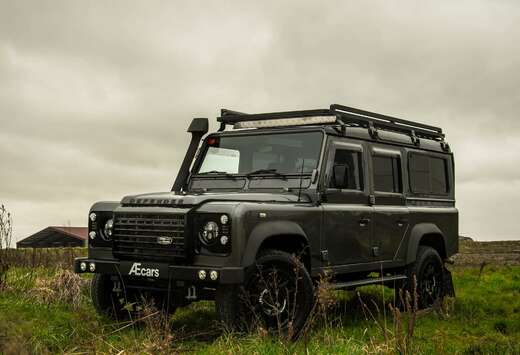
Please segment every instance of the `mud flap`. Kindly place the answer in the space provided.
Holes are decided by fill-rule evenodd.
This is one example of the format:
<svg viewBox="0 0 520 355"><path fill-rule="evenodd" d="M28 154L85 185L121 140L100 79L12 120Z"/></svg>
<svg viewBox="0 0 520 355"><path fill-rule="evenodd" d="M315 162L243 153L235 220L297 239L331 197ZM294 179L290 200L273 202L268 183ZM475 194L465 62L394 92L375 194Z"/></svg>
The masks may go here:
<svg viewBox="0 0 520 355"><path fill-rule="evenodd" d="M446 268L444 268L444 278L443 276L444 284L444 295L450 297L455 297L455 291L453 283L452 276L451 272Z"/></svg>

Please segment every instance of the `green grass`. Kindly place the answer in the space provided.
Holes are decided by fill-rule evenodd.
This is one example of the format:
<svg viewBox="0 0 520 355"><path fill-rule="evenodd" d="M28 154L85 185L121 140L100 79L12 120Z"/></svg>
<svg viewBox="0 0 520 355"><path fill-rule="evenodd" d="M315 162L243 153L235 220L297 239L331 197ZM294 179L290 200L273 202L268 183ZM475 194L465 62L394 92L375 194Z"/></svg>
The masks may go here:
<svg viewBox="0 0 520 355"><path fill-rule="evenodd" d="M359 289L361 298L375 314L375 318L366 315L355 292L338 292L336 305L313 326L308 336L295 343L289 343L260 333L244 336L225 333L220 329L211 302L201 302L177 311L170 321L172 330L167 349L162 348L156 342L161 332L150 325L134 325L124 328L96 315L85 291L79 307L57 302L44 303L34 296L32 289L36 287L39 279L51 278L56 271L43 268L35 270L15 268L8 275L10 290L0 291L0 352L12 353L28 352L33 353L103 353L182 352L191 352L203 354L277 354L281 353L338 354L396 353L393 318L390 312L382 306L383 299L387 302L393 298L393 290L374 286ZM520 267L499 267L487 266L480 277L477 268L454 269L454 280L457 296L455 303L446 314L431 313L418 317L408 353L441 354L520 354ZM387 324L388 340L384 337L381 325ZM378 303L380 310L379 314L372 302Z"/></svg>

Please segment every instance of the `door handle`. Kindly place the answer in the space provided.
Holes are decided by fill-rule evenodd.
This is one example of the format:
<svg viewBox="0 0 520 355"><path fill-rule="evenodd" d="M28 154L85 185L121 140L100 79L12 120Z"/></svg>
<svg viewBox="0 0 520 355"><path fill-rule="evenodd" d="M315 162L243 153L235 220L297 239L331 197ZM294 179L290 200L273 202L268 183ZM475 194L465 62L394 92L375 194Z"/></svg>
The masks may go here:
<svg viewBox="0 0 520 355"><path fill-rule="evenodd" d="M364 227L370 223L370 218L361 218L358 222L361 227Z"/></svg>

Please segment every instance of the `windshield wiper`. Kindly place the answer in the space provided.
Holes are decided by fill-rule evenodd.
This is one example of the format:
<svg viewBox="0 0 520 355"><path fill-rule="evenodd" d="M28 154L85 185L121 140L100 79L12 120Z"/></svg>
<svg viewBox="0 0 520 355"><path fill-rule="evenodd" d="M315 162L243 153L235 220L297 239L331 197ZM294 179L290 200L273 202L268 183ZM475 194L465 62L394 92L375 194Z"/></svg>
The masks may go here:
<svg viewBox="0 0 520 355"><path fill-rule="evenodd" d="M213 171L209 171L195 174L196 175L203 175L201 176L207 175L205 176L209 175L224 176L230 178L236 178L235 176L227 172L223 171L211 170Z"/></svg>
<svg viewBox="0 0 520 355"><path fill-rule="evenodd" d="M260 175L264 174L267 175L271 175L275 177L281 178L285 180L286 178L286 176L280 173L275 169L259 169L249 173L246 175L248 178L255 175Z"/></svg>

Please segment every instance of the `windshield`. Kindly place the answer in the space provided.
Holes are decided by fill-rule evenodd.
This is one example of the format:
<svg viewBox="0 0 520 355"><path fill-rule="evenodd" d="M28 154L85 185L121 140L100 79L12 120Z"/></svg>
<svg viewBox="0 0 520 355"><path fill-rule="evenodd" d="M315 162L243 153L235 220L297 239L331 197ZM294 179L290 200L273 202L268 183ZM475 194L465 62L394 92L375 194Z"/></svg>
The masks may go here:
<svg viewBox="0 0 520 355"><path fill-rule="evenodd" d="M210 137L206 140L208 146L197 174L272 174L276 173L286 175L306 173L310 173L318 167L323 137L322 132L308 132L304 133L284 133L253 135L235 136Z"/></svg>

